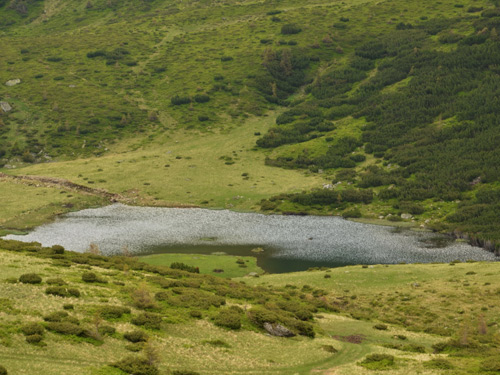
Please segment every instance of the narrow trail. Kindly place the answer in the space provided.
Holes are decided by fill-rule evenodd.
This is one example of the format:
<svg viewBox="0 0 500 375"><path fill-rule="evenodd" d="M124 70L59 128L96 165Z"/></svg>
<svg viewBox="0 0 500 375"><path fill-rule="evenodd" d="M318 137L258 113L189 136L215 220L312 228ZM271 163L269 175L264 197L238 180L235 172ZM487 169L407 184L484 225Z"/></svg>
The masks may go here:
<svg viewBox="0 0 500 375"><path fill-rule="evenodd" d="M49 187L62 188L96 196L107 198L112 202L121 202L129 200L129 199L119 194L111 193L103 189L93 188L75 183L65 179L40 176L16 175L10 175L0 172L0 180L14 181L31 186L40 187Z"/></svg>

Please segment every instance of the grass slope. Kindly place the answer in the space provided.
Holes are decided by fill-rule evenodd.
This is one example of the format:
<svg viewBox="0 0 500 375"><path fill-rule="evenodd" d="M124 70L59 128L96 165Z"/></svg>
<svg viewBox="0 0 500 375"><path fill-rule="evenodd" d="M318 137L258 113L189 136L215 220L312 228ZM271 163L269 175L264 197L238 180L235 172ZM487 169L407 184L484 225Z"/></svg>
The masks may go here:
<svg viewBox="0 0 500 375"><path fill-rule="evenodd" d="M292 298L319 295L338 309L337 313L322 311L315 313L315 339L299 336L287 339L268 336L242 316L242 329L230 330L212 324L219 308L202 309L202 319L191 319L190 313L196 307L186 308L164 305L157 299L155 309L139 307L133 291L146 290L150 293L169 292L169 288L159 288L155 268L141 270L136 263L112 258L66 253L58 256L49 250L6 242L1 245L17 251L1 251L0 345L0 362L12 375L24 372L55 374L73 373L99 375L124 373L108 365L129 355L150 356L162 374L171 374L177 371L191 371L201 374L367 374L375 373L359 364L372 354L384 354L394 357L394 363L387 366L380 362L370 364L389 374L445 374L443 362L456 374L489 373L485 367L498 352L498 344L495 340L499 322L497 263L469 263L462 264L377 266L370 268L353 267L242 279L245 283L266 286L260 289L260 298L268 299L267 309L277 302L276 296L285 294ZM27 344L21 328L30 322L38 322L48 327L50 313L66 311L73 321L77 319L80 327L91 331L105 326L115 328L115 333L93 337L68 335L45 330L41 344ZM160 278L167 282L174 280L185 283L202 282L200 293L215 281L220 288L232 281L164 269L167 275ZM53 278L63 279L68 287L79 288L80 297L60 297L44 294ZM162 321L159 329L133 325L134 318L144 312L158 314ZM138 329L144 331L150 338L146 348L126 341L123 334ZM238 305L248 311L259 302L226 296L228 305ZM131 312L115 318L105 315L104 308L109 305L122 307ZM42 284L19 283L18 278L25 273L36 273L42 277ZM92 283L81 281L85 272L94 272L102 282ZM422 332L440 325L448 329L439 334ZM446 317L446 324L430 315L431 311ZM460 344L445 344L450 337L460 339ZM238 282L240 290L253 290ZM396 318L387 324L388 314ZM132 268L122 266L129 263Z"/></svg>

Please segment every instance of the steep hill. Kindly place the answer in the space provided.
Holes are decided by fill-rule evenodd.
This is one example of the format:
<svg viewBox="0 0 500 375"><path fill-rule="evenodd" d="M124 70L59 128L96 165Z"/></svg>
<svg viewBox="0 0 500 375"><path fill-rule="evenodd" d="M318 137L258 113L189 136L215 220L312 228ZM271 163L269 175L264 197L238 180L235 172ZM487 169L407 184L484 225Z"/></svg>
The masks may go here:
<svg viewBox="0 0 500 375"><path fill-rule="evenodd" d="M0 2L1 60L4 68L0 70L0 99L5 103L0 118L0 157L7 173L57 177L120 194L143 204L182 204L282 212L314 212L375 220L408 221L438 230L446 230L495 252L500 236L498 174L498 79L500 10L495 2L483 1L352 1L340 3L325 1L146 1L45 1L11 0ZM4 216L2 222L16 222L17 216Z"/></svg>

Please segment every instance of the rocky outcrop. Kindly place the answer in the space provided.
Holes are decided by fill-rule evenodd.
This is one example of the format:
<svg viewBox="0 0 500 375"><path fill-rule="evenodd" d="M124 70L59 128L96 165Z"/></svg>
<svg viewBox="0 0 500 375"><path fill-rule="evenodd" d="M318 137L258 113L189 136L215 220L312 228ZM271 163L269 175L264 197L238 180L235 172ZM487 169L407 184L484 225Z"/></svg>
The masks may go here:
<svg viewBox="0 0 500 375"><path fill-rule="evenodd" d="M8 112L12 110L12 108L9 103L4 101L0 101L0 109L4 112Z"/></svg>
<svg viewBox="0 0 500 375"><path fill-rule="evenodd" d="M8 87L14 86L21 83L21 80L19 79L11 79L13 80L9 80L4 84L8 86L10 86Z"/></svg>
<svg viewBox="0 0 500 375"><path fill-rule="evenodd" d="M285 327L277 323L272 324L265 322L263 326L264 328L270 335L280 337L291 337L295 336L295 334Z"/></svg>

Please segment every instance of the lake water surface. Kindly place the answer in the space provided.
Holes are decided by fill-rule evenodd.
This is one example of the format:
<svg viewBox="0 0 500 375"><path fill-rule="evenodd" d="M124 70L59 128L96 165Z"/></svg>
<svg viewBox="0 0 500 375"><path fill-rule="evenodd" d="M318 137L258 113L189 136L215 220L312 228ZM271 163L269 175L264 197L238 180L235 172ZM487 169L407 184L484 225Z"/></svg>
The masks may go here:
<svg viewBox="0 0 500 375"><path fill-rule="evenodd" d="M8 235L8 239L39 242L46 246L59 244L70 250L85 252L91 243L96 243L103 254L121 253L125 246L132 253L145 254L168 252L173 253L196 253L207 254L219 252L235 255L256 255L259 266L269 272L287 272L303 270L316 266L332 267L357 264L383 264L427 262L449 262L453 260L499 260L492 253L427 232L418 232L352 222L338 217L265 215L254 213L240 213L224 210L135 207L115 204L103 208L89 209L64 215L51 224L40 226L27 235ZM260 247L265 251L256 254L250 250Z"/></svg>

